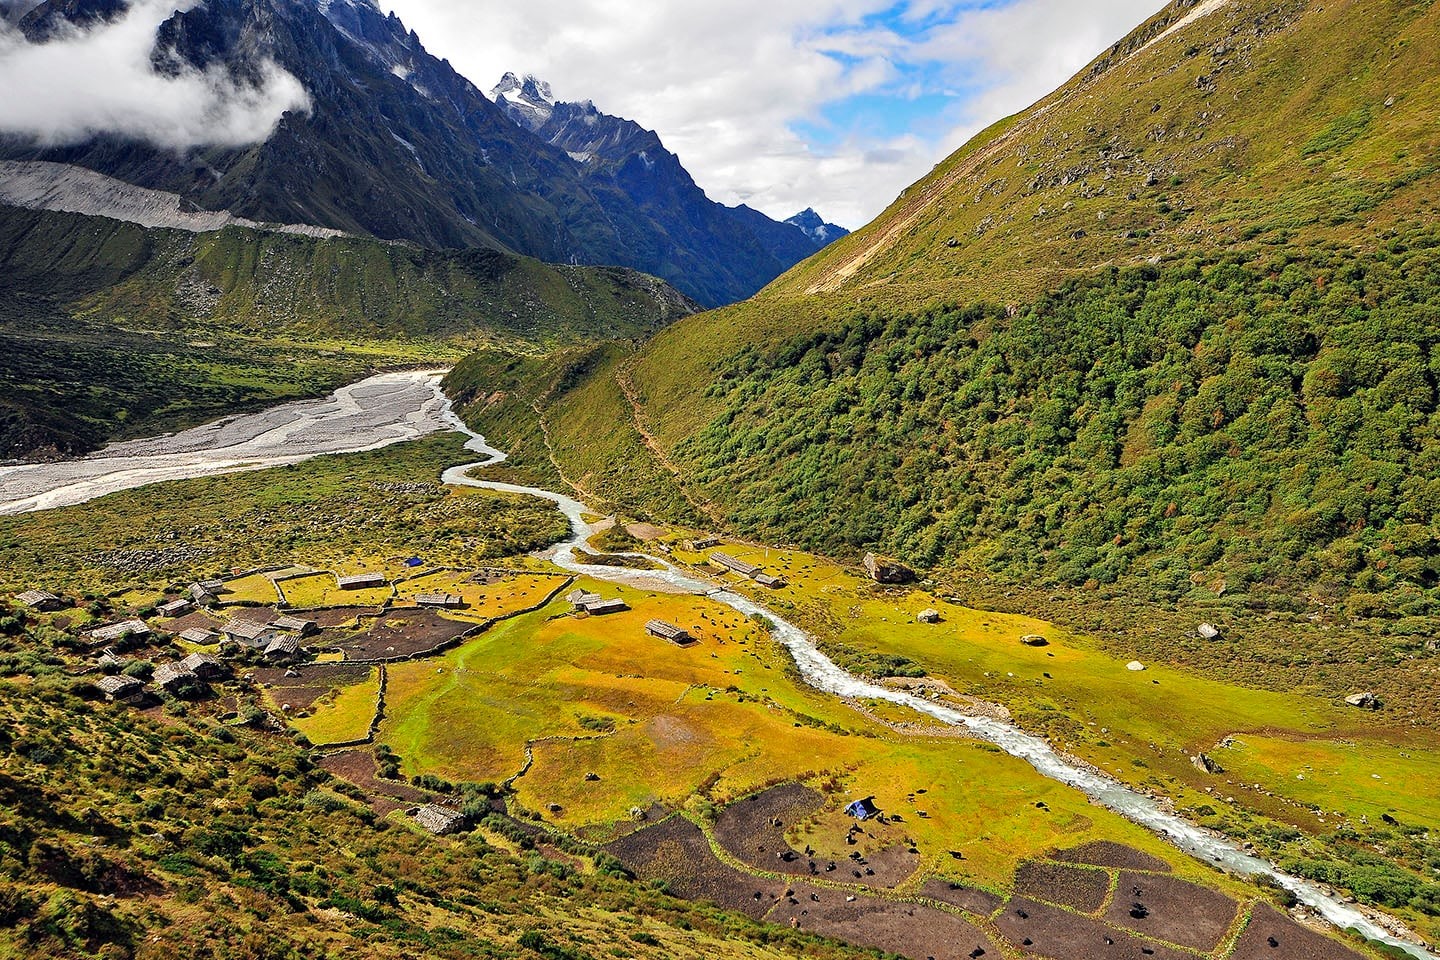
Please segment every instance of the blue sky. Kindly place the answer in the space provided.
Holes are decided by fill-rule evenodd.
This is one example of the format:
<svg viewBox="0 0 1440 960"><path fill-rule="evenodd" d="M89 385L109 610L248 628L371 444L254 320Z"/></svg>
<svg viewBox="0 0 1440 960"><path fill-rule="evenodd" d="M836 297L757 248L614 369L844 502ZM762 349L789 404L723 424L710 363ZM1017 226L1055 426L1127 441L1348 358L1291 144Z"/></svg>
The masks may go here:
<svg viewBox="0 0 1440 960"><path fill-rule="evenodd" d="M560 99L591 99L602 111L625 116L657 131L711 196L726 203L744 202L780 218L811 205L828 218L852 228L861 226L934 165L989 123L1036 101L1164 5L1165 0L729 0L686 5L668 0L528 0L522 7L497 0L379 0L419 33L426 45L487 91L507 71L533 73L551 83Z"/></svg>
<svg viewBox="0 0 1440 960"><path fill-rule="evenodd" d="M584 100L655 130L711 197L729 204L746 203L779 219L808 207L849 228L860 227L977 131L1039 99L1164 5L1161 0L852 0L524 0L373 0L414 28L432 53L449 60L484 91L509 70L549 80L560 99ZM281 113L306 103L306 93L292 76L273 71L255 91L222 88L203 78L156 75L148 56L157 25L185 0L136 0L117 24L54 44L30 46L0 17L0 90L21 91L0 108L0 133L15 132L58 143L97 132L121 130L178 147L194 143L246 143L267 137ZM31 5L35 0L0 0L0 10Z"/></svg>

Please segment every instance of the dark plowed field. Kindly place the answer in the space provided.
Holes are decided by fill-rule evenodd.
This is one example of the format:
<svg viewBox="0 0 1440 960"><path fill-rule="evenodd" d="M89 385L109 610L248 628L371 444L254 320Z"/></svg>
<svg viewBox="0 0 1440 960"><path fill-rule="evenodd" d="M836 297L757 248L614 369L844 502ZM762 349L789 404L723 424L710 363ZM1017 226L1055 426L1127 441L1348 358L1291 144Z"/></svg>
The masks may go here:
<svg viewBox="0 0 1440 960"><path fill-rule="evenodd" d="M937 879L933 879L926 882L919 892L922 897L951 905L976 915L987 916L994 913L1004 903L1004 898L989 892Z"/></svg>
<svg viewBox="0 0 1440 960"><path fill-rule="evenodd" d="M318 700L336 688L366 681L372 668L366 666L339 664L310 664L294 668L299 677L286 677L287 668L257 668L252 671L257 681L271 686L271 695L278 704L291 706L292 713L308 709Z"/></svg>
<svg viewBox="0 0 1440 960"><path fill-rule="evenodd" d="M918 960L966 960L973 957L999 957L999 950L988 936L959 917L932 907L892 902L863 895L848 895L842 891L799 884L770 911L768 920Z"/></svg>
<svg viewBox="0 0 1440 960"><path fill-rule="evenodd" d="M635 875L646 880L664 880L673 894L687 899L708 901L721 907L746 913L758 919L764 917L778 901L786 888L776 882L752 877L721 862L714 854L700 829L683 817L675 816L661 823L646 827L607 845L606 849L615 856Z"/></svg>
<svg viewBox="0 0 1440 960"><path fill-rule="evenodd" d="M1109 921L1152 937L1206 951L1215 950L1235 919L1238 904L1222 894L1173 877L1130 872L1121 872L1115 898L1105 917Z"/></svg>
<svg viewBox="0 0 1440 960"><path fill-rule="evenodd" d="M1024 898L1016 898L1010 902L995 921L1001 933L1028 954L1060 960L1193 960L1193 955L1132 936L1071 912Z"/></svg>
<svg viewBox="0 0 1440 960"><path fill-rule="evenodd" d="M1230 957L1233 960L1362 960L1362 955L1334 940L1300 926L1268 904L1256 904L1251 920Z"/></svg>
<svg viewBox="0 0 1440 960"><path fill-rule="evenodd" d="M715 836L722 846L736 858L763 870L788 873L810 873L808 858L788 845L785 838L786 830L821 807L824 798L816 791L797 782L776 786L734 802L721 811L715 823Z"/></svg>
<svg viewBox="0 0 1440 960"><path fill-rule="evenodd" d="M374 755L367 749L357 749L329 755L320 759L319 766L336 776L354 784L370 794L372 807L381 815L417 804L429 802L430 794L398 781L382 780L376 777Z"/></svg>
<svg viewBox="0 0 1440 960"><path fill-rule="evenodd" d="M1015 881L1017 894L1069 907L1084 913L1093 913L1103 906L1110 889L1110 874L1102 870L1070 865L1038 861L1023 864L1017 871Z"/></svg>
<svg viewBox="0 0 1440 960"><path fill-rule="evenodd" d="M226 612L230 614L232 620L257 623L268 625L282 615L273 605L265 607L230 607Z"/></svg>
<svg viewBox="0 0 1440 960"><path fill-rule="evenodd" d="M1057 852L1051 859L1058 861L1124 869L1171 873L1171 867L1165 862L1151 855L1119 843L1104 840L1090 842L1074 848Z"/></svg>
<svg viewBox="0 0 1440 960"><path fill-rule="evenodd" d="M382 612L381 608L369 607L337 607L323 610L313 611L297 615L304 618L314 620L320 628L333 628L347 626L355 626L359 617L377 617Z"/></svg>
<svg viewBox="0 0 1440 960"><path fill-rule="evenodd" d="M164 628L167 633L177 634L190 629L205 629L214 632L218 632L221 620L204 611L195 611L183 617L168 621Z"/></svg>
<svg viewBox="0 0 1440 960"><path fill-rule="evenodd" d="M378 617L364 634L341 641L336 645L345 652L347 658L354 660L394 658L427 652L448 641L455 639L474 626L446 619L431 610L406 609L387 612Z"/></svg>

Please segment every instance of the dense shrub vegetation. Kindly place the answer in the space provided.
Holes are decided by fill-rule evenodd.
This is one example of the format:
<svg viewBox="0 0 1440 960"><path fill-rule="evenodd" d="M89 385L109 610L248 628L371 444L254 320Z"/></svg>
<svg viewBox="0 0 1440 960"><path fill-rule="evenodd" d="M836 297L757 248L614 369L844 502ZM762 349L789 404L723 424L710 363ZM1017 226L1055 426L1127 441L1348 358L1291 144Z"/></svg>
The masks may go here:
<svg viewBox="0 0 1440 960"><path fill-rule="evenodd" d="M1046 584L1122 583L1147 596L1172 599L1194 591L1341 600L1353 615L1389 614L1403 632L1433 629L1440 577L1435 525L1440 502L1436 401L1440 237L1433 233L1356 257L1337 251L1114 270L1071 284L1017 312L986 305L940 306L917 314L856 311L772 348L746 346L719 364L706 398L719 412L675 451L744 531L845 555L875 545L923 564L957 563Z"/></svg>

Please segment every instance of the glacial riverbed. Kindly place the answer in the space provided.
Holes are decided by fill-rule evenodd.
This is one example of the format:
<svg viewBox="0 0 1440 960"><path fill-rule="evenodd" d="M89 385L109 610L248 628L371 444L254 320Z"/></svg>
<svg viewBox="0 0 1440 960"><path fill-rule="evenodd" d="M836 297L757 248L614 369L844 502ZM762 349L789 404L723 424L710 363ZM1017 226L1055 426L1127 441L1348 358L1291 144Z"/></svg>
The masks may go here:
<svg viewBox="0 0 1440 960"><path fill-rule="evenodd" d="M338 389L328 397L283 404L257 413L231 417L170 435L113 444L86 458L49 463L0 466L0 516L79 504L112 493L166 481L290 465L324 455L371 450L453 428L439 384L443 375L430 370L383 373Z"/></svg>

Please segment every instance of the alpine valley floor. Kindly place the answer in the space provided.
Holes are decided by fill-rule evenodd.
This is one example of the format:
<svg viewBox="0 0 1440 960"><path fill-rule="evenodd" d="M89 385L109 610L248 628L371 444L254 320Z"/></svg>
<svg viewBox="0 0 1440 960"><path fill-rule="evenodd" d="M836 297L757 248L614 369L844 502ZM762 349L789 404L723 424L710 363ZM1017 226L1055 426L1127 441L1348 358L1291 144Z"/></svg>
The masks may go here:
<svg viewBox="0 0 1440 960"><path fill-rule="evenodd" d="M1375 955L1376 945L1344 937L1279 887L1218 870L983 739L935 718L949 710L1041 732L1074 768L1102 773L1280 866L1333 855L1331 844L1379 819L1423 849L1434 826L1440 750L1416 731L1323 699L1256 691L1148 664L1134 671L1086 639L1038 620L971 609L919 588L882 586L821 557L733 542L693 551L701 532L587 518L590 543L525 555L565 537L559 517L533 498L439 484L440 468L473 458L450 433L258 472L157 484L75 506L0 520L0 565L11 590L41 586L81 604L25 617L4 661L12 704L91 695L102 672L143 675L132 665L211 653L232 671L196 700L160 695L148 706L84 708L144 728L231 732L251 757L286 749L294 736L314 774L288 778L276 803L353 808L359 826L335 841L334 886L367 830L412 834L427 805L465 814L466 835L415 840L461 860L474 844L509 852L560 901L620 871L648 884L625 895L659 905L677 897L714 905L755 938L809 932L912 957L1343 957ZM107 908L138 927L172 914L186 875L214 870L242 880L254 856L299 870L284 831L252 830L239 860L167 842L106 841L135 872L155 881ZM578 957L605 950L605 936L552 924L540 933L442 915L433 890L397 882L383 905L432 938L437 927L477 930L499 952L542 944ZM291 883L282 897L299 918L293 939L338 909L356 944L395 934L395 923L331 893ZM890 696L836 696L807 685L779 626L800 623L838 663ZM240 619L268 627L285 615L313 622L292 659L217 641ZM663 589L622 567L587 566L590 557L644 550L678 575L724 588L714 597ZM152 631L99 667L91 627L140 616ZM154 609L186 583L217 576L226 583L213 604L168 620ZM13 883L23 904L74 892L65 879L20 868ZM781 575L786 585L770 590L708 566L717 551ZM148 786L112 812L123 833L176 816L153 813ZM29 729L7 745L7 776L55 780L38 768ZM1422 876L1399 844L1370 864L1376 876ZM1432 939L1436 922L1418 908L1391 908L1397 918ZM682 628L694 641L678 646L646 630L656 620ZM40 914L19 912L11 936L36 937ZM624 603L612 613L576 610L586 594ZM378 573L377 585L341 592L339 576ZM862 798L879 813L861 822L844 809ZM893 701L910 695L930 705L930 715ZM762 605L786 621L742 612ZM663 956L668 934L649 934ZM116 550L84 549L107 538Z"/></svg>

